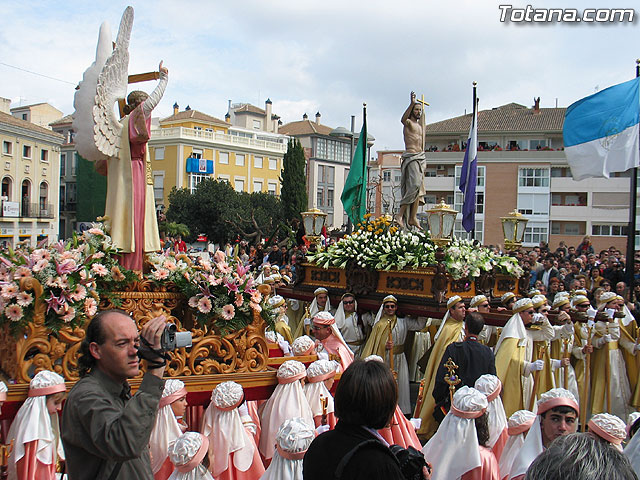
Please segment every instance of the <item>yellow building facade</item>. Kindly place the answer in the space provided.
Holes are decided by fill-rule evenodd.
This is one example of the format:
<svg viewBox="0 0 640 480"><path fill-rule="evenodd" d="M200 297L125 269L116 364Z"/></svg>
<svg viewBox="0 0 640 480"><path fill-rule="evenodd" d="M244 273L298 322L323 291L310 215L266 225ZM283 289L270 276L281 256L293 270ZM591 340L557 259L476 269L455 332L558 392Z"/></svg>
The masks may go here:
<svg viewBox="0 0 640 480"><path fill-rule="evenodd" d="M195 110L178 111L177 105L174 105L174 114L162 120L152 128L149 150L154 178L154 188L156 204L168 208L168 196L174 186L178 188L189 188L192 192L203 179L210 178L228 181L235 190L241 192L263 192L280 195L280 178L283 156L286 151L288 137L284 135L234 126L224 121Z"/></svg>
<svg viewBox="0 0 640 480"><path fill-rule="evenodd" d="M20 242L26 242L33 246L42 241L54 242L58 240L59 168L60 149L64 140L63 136L49 129L0 111L0 192L0 245L14 245Z"/></svg>

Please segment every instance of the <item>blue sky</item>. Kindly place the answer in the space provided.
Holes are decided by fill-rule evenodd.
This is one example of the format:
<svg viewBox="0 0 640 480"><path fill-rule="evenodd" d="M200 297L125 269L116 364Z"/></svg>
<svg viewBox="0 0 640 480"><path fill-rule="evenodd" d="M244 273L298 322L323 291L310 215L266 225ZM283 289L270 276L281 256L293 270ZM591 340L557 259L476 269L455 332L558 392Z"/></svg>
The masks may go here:
<svg viewBox="0 0 640 480"><path fill-rule="evenodd" d="M349 127L350 115L357 115L356 129L361 127L362 102L368 105L369 132L376 137L375 149L403 149L400 119L413 89L428 100L427 119L428 123L458 115L471 108L471 82L477 81L481 110L513 102L530 106L539 95L542 107L565 106L595 91L634 77L635 59L640 57L638 44L640 19L630 24L502 24L498 6L506 1L363 0L314 2L301 0L174 1L15 1L0 0L3 24L0 34L0 96L12 99L12 106L47 101L67 114L72 112L74 87L94 58L99 25L107 19L115 37L122 12L129 3L136 9L130 49L130 74L155 70L161 58L170 71L169 86L155 115L170 115L174 101L223 119L229 100L263 106L267 97L273 101L273 110L286 122L299 120L305 112L312 118L320 110L323 125ZM579 8L632 7L634 2L617 5L604 1L540 1L531 5L536 8ZM44 74L66 81L62 82L20 71L8 65ZM526 7L525 1L513 7ZM152 84L142 84L148 91Z"/></svg>

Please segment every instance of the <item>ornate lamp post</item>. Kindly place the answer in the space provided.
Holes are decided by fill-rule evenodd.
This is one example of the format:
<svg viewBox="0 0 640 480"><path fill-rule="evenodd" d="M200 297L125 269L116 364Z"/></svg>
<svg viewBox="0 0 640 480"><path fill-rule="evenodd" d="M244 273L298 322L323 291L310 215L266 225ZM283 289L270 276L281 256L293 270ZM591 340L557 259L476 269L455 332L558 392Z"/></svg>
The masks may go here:
<svg viewBox="0 0 640 480"><path fill-rule="evenodd" d="M443 198L440 203L427 211L427 218L431 239L437 247L435 252L436 268L436 274L432 284L432 292L439 303L446 301L447 282L446 271L444 264L445 254L443 248L451 242L456 217L458 212L445 203Z"/></svg>
<svg viewBox="0 0 640 480"><path fill-rule="evenodd" d="M431 238L436 245L441 248L451 243L454 224L458 212L445 203L443 199L439 204L427 211L427 217Z"/></svg>
<svg viewBox="0 0 640 480"><path fill-rule="evenodd" d="M311 245L309 250L315 251L320 243L321 233L326 221L327 214L316 208L312 208L311 210L301 213L306 236Z"/></svg>
<svg viewBox="0 0 640 480"><path fill-rule="evenodd" d="M522 245L524 235L528 219L515 210L505 216L501 217L505 248L510 251L517 249Z"/></svg>

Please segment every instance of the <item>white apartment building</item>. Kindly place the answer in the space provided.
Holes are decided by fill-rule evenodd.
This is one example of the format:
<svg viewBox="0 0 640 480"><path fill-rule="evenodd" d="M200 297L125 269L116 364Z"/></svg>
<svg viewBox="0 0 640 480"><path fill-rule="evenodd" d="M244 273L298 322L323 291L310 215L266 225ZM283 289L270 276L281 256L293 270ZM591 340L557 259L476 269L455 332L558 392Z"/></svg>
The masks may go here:
<svg viewBox="0 0 640 480"><path fill-rule="evenodd" d="M478 112L478 177L475 238L487 245L504 243L500 218L515 209L530 219L525 234L525 246L538 245L540 241L548 242L552 250L563 240L569 245L578 245L584 235L590 235L595 248L602 249L613 245L622 250L625 248L630 196L629 172L616 174L610 179L586 179L578 182L572 179L564 151L562 133L565 108L539 108L539 98L531 109L514 103ZM430 208L442 199L460 212L462 207L462 195L458 189L460 173L471 120L471 113L427 125L427 164L425 172L426 204L422 210ZM379 152L371 173L382 177L380 192L376 196L375 213L386 213L384 189L393 190L397 184L397 199L399 199L399 159L402 151ZM460 214L453 233L460 238L469 236L462 227Z"/></svg>

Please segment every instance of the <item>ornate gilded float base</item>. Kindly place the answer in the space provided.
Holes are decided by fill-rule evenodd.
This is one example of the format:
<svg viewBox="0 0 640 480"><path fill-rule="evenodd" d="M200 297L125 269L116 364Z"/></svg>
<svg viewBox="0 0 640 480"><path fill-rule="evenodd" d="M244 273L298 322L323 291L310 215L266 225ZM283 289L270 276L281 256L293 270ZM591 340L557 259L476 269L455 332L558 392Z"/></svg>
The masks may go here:
<svg viewBox="0 0 640 480"><path fill-rule="evenodd" d="M334 288L345 289L347 285L346 274L344 269L332 267L324 268L311 264L304 264L304 284L312 286L332 287Z"/></svg>
<svg viewBox="0 0 640 480"><path fill-rule="evenodd" d="M432 296L432 289L436 271L434 267L425 269L407 270L392 270L379 272L379 280L377 286L377 291L384 294L405 295L419 297L428 297Z"/></svg>
<svg viewBox="0 0 640 480"><path fill-rule="evenodd" d="M465 298L471 298L478 294L483 294L490 298L498 298L507 291L519 290L522 295L524 286L528 284L528 277L520 279L506 275L486 273L475 279L463 278L456 280L446 273L444 265L440 264L423 268L399 270L375 271L348 264L346 269L334 267L324 268L308 263L304 265L304 278L297 286L306 287L321 286L354 293L360 296L367 296L373 294L391 294L404 296L408 298L420 298L432 300L440 304L446 302L446 298L455 295Z"/></svg>
<svg viewBox="0 0 640 480"><path fill-rule="evenodd" d="M268 349L264 336L265 324L260 314L255 314L252 324L240 331L223 336L208 328L195 325L182 297L173 284L159 285L147 280L135 282L124 292L114 292L111 298L103 298L100 303L100 310L117 307L132 315L139 328L156 316L161 314L177 325L179 331L192 331L193 346L170 352L171 360L165 371L165 376L174 377L241 372L258 372L267 370ZM41 300L42 287L34 278L21 280L21 290L32 291L36 300L34 317L21 336L13 337L6 326L0 329L0 365L7 378L18 383L28 383L34 374L43 369L53 370L69 381L77 380L77 353L85 333L84 328L63 328L56 334L44 325L46 303Z"/></svg>
<svg viewBox="0 0 640 480"><path fill-rule="evenodd" d="M496 275L496 280L495 285L493 289L493 293L495 297L500 297L506 293L511 292L515 294L518 294L517 288L519 283L517 278L512 277L504 275Z"/></svg>

